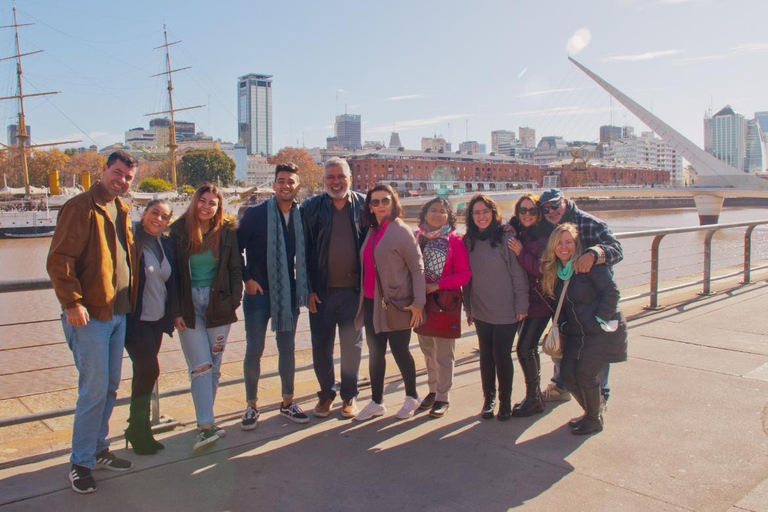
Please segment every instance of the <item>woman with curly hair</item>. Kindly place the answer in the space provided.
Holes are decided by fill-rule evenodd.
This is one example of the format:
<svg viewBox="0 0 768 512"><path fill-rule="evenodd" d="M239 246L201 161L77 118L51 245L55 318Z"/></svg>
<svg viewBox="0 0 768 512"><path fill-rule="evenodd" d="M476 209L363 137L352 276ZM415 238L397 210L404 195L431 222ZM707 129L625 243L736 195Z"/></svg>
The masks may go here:
<svg viewBox="0 0 768 512"><path fill-rule="evenodd" d="M627 325L623 314L619 308L619 290L614 281L611 270L605 265L594 265L588 273L575 273L573 266L583 251L578 231L574 224L567 223L555 226L541 260L542 288L545 294L554 299L559 298L568 281L560 317L553 320L558 322L565 345L561 367L561 376L566 387L584 410L584 415L569 422L573 435L589 435L603 430L603 421L600 411L601 391L598 376L606 364L627 361Z"/></svg>
<svg viewBox="0 0 768 512"><path fill-rule="evenodd" d="M186 212L171 225L171 235L175 242L177 257L178 285L174 325L179 333L182 350L187 363L199 431L193 449L199 450L215 442L225 434L214 423L214 401L221 373L220 368L231 324L237 321L236 310L241 303L243 287L240 252L235 231L235 221L223 213L223 195L215 185L203 184L196 191Z"/></svg>
<svg viewBox="0 0 768 512"><path fill-rule="evenodd" d="M528 277L515 256L507 247L508 240L514 235L504 230L498 206L489 196L478 194L472 198L467 208L465 244L468 250L472 278L464 289L465 306L468 324L475 324L479 342L481 378L484 397L481 416L486 419L493 419L496 400L496 382L498 377L499 408L498 420L509 420L512 413L511 399L513 375L512 348L519 322L527 316L529 304L528 293Z"/></svg>

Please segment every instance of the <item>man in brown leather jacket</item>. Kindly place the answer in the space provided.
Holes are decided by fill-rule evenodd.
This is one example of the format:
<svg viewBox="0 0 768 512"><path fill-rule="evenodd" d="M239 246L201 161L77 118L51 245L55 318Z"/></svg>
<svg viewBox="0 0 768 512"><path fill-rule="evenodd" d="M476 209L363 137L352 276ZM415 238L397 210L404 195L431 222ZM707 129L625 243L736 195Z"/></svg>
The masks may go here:
<svg viewBox="0 0 768 512"><path fill-rule="evenodd" d="M132 468L131 462L118 458L109 451L108 426L120 380L127 314L135 302L136 284L131 271L131 254L133 243L130 219L130 206L119 198L127 191L137 172L137 159L125 152L119 151L111 154L103 168L102 178L87 191L69 200L60 210L47 261L47 269L58 299L62 306L62 323L66 340L72 352L79 373L78 392L73 428L70 480L74 491L81 493L95 492L96 488L91 469L126 471Z"/></svg>

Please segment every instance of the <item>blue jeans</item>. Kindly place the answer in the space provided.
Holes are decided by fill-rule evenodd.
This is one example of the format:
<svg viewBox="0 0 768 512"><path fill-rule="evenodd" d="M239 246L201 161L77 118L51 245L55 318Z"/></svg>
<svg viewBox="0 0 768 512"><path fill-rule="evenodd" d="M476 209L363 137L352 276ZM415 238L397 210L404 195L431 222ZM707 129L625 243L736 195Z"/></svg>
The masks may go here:
<svg viewBox="0 0 768 512"><path fill-rule="evenodd" d="M109 429L109 422L115 402L120 381L126 324L126 315L113 315L112 320L106 321L92 319L83 327L73 327L62 314L62 324L66 341L73 354L75 364L79 373L78 392L73 425L71 463L93 469L95 462L95 455L109 448L107 437Z"/></svg>
<svg viewBox="0 0 768 512"><path fill-rule="evenodd" d="M338 326L341 361L341 398L346 401L358 397L358 379L362 348L362 329L356 329L354 323L359 301L359 292L353 288L336 288L318 294L321 303L317 305L317 313L310 313L310 323L314 369L320 388L318 395L320 399L335 399L337 393L333 388L335 384L334 361L333 356L337 325Z"/></svg>
<svg viewBox="0 0 768 512"><path fill-rule="evenodd" d="M209 303L210 295L210 287L193 287L192 292L192 300L195 312L195 329L189 327L179 332L181 347L185 357L190 377L192 398L195 406L197 425L211 425L214 420L214 402L221 374L220 370L224 351L231 324L210 328L206 327L205 313Z"/></svg>
<svg viewBox="0 0 768 512"><path fill-rule="evenodd" d="M269 291L262 294L250 295L246 293L243 300L243 308L246 336L246 350L243 364L246 398L249 403L256 403L258 399L258 386L261 370L261 359L265 345L267 325L271 315ZM294 329L290 331L281 331L276 333L276 340L278 351L278 367L280 378L283 398L293 399L295 368L295 332L299 314L299 308L293 310L294 322Z"/></svg>
<svg viewBox="0 0 768 512"><path fill-rule="evenodd" d="M610 396L610 390L608 381L610 369L610 364L606 364L603 369L598 375L597 378L601 385L601 394L607 402ZM566 389L565 385L560 375L560 364L562 359L553 357L554 369L551 381L556 384L559 389Z"/></svg>

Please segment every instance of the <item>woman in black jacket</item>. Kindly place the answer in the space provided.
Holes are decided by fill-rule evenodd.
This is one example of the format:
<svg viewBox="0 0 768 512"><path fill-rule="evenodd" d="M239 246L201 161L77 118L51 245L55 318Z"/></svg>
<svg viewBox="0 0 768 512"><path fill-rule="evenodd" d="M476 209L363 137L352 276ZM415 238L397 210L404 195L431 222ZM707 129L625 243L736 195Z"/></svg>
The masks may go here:
<svg viewBox="0 0 768 512"><path fill-rule="evenodd" d="M172 213L171 204L166 200L156 199L149 202L142 215L141 221L134 225L135 255L132 261L137 262L138 290L136 306L128 317L125 346L133 365L130 411L128 420L129 426L125 432L126 444L131 443L135 452L140 455L154 454L165 447L153 438L149 418L151 394L160 373L158 359L163 333L171 335L173 331L173 286L175 259L174 243L165 235Z"/></svg>
<svg viewBox="0 0 768 512"><path fill-rule="evenodd" d="M605 265L595 265L588 273L574 274L573 265L582 252L578 231L574 224L566 223L557 226L550 237L542 259L542 288L548 296L558 298L562 292L565 283L569 282L558 323L565 342L561 373L564 384L585 411L584 415L569 422L574 435L586 435L603 431L603 422L600 412L600 386L598 375L607 363L615 363L627 360L627 327L625 319L619 308L619 291L609 267Z"/></svg>

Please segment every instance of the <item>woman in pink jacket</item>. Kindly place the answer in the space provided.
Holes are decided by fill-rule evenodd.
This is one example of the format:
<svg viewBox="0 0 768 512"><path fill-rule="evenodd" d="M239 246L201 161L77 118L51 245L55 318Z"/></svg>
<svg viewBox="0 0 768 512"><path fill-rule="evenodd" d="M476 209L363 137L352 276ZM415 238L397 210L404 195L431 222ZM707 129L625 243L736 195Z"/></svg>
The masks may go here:
<svg viewBox="0 0 768 512"><path fill-rule="evenodd" d="M427 295L443 290L456 290L458 298L462 287L470 281L471 273L467 249L460 236L455 233L456 219L450 203L446 199L438 197L426 203L422 208L419 220L419 228L415 233L423 254ZM436 418L443 417L449 407L449 393L452 386L455 362L455 339L436 336L430 336L419 334L418 338L421 349L424 355L428 376L429 393L421 403L419 409L430 410L429 416Z"/></svg>

